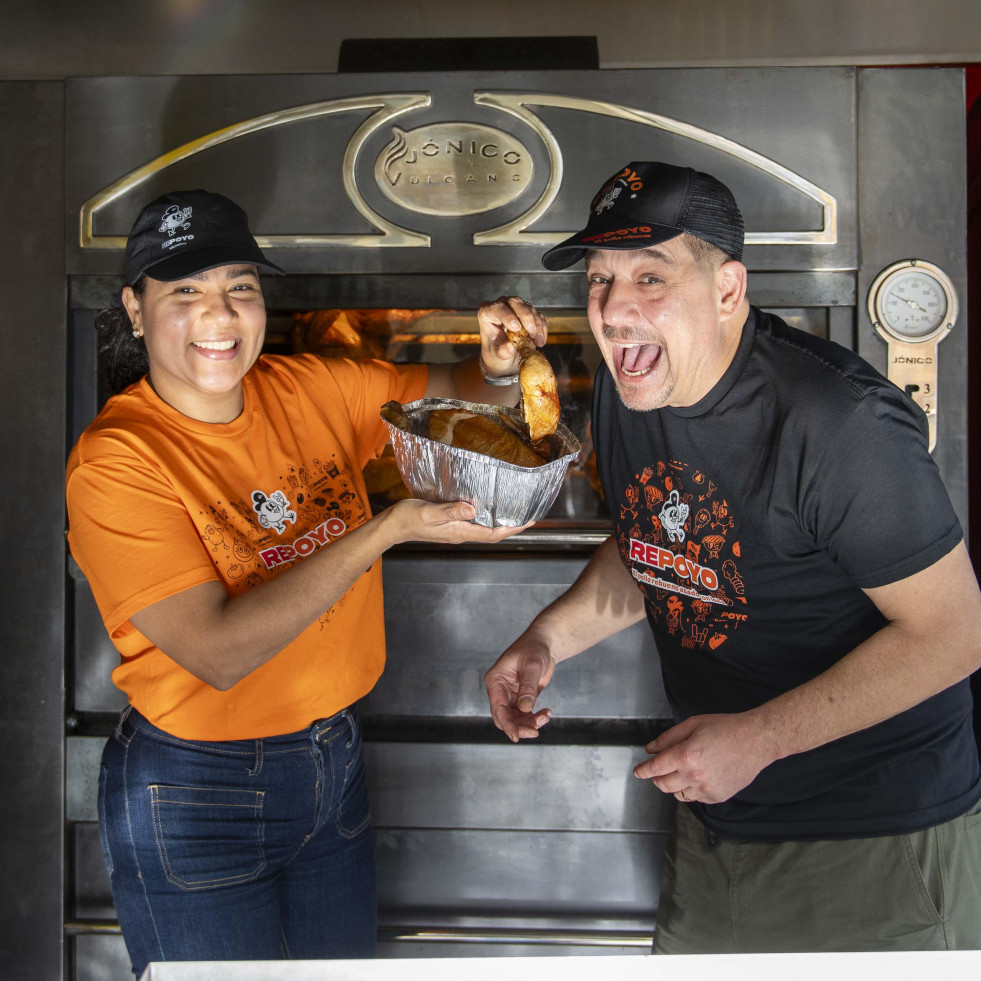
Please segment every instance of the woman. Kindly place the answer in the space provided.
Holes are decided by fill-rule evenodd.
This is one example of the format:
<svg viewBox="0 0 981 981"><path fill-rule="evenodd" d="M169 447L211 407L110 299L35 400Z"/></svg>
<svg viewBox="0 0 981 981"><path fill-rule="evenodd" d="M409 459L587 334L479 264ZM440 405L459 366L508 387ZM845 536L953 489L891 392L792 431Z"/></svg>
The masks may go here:
<svg viewBox="0 0 981 981"><path fill-rule="evenodd" d="M153 960L367 957L375 946L374 862L356 703L375 683L385 662L380 555L403 541L494 543L520 530L473 525L473 506L405 500L372 518L360 471L386 442L378 410L384 402L440 395L484 402L517 398L517 386L495 384L516 370L517 355L503 331L521 325L542 345L547 328L535 309L517 299L484 304L478 313L482 354L456 365L424 366L261 355L266 318L258 270L282 272L261 253L238 206L220 195L198 190L165 195L145 206L128 239L122 307L105 312L98 322L111 378L120 388L73 448L66 473L71 550L89 582L121 660L112 677L130 701L104 751L99 790L100 831L117 911L136 976Z"/></svg>

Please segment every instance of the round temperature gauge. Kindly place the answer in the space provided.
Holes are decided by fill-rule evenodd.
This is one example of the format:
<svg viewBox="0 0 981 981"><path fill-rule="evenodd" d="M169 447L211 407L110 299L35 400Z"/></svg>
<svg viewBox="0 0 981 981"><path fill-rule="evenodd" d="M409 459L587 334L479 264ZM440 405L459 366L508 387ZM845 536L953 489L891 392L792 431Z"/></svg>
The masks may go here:
<svg viewBox="0 0 981 981"><path fill-rule="evenodd" d="M911 259L895 263L881 271L870 287L868 298L868 313L875 329L887 340L891 338L908 343L918 343L936 339L955 324L957 316L957 297L951 278L938 267L924 260Z"/></svg>

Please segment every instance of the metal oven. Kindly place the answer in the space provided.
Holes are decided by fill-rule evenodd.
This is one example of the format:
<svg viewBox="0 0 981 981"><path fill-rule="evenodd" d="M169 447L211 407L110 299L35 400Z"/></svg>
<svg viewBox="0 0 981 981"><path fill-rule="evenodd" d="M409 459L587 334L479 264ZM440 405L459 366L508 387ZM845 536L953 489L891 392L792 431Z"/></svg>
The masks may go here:
<svg viewBox="0 0 981 981"><path fill-rule="evenodd" d="M655 922L660 863L673 805L631 777L630 768L669 716L651 637L639 626L562 666L548 696L556 718L536 743L511 747L489 723L481 680L484 671L537 611L571 583L609 527L591 464L588 419L591 378L598 360L584 316L582 272L544 273L538 259L545 248L580 226L588 200L604 178L631 159L663 159L712 172L731 185L745 214L751 301L853 349L910 390L934 419L940 468L966 527L966 329L954 323L939 339L885 341L873 329L866 301L880 271L914 257L935 265L957 292L964 283L963 76L957 71L771 68L74 79L66 86L66 250L69 291L70 437L84 428L104 399L91 326L96 311L121 284L121 248L140 203L170 188L203 187L225 193L245 206L261 244L288 275L264 282L270 314L269 347L414 361L454 359L475 344L473 313L484 298L520 293L550 314L552 335L547 350L560 381L563 419L585 445L548 517L530 532L494 549L402 548L384 558L389 668L363 705L379 863L382 956L647 951ZM73 598L68 628L66 774L66 928L77 979L102 977L106 964L125 965L94 824L98 756L122 699L108 679L115 660L83 579L69 560ZM401 493L384 457L369 475L376 508ZM927 373L909 377L910 362Z"/></svg>

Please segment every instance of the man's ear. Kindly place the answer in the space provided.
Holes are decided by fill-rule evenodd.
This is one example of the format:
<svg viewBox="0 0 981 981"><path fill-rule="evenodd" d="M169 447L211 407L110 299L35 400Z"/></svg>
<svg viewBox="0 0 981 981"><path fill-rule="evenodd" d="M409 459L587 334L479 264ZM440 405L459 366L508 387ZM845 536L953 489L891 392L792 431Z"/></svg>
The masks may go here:
<svg viewBox="0 0 981 981"><path fill-rule="evenodd" d="M744 264L737 260L728 260L719 267L716 274L716 280L719 292L720 311L724 317L730 317L739 309L746 295L747 285L747 270Z"/></svg>

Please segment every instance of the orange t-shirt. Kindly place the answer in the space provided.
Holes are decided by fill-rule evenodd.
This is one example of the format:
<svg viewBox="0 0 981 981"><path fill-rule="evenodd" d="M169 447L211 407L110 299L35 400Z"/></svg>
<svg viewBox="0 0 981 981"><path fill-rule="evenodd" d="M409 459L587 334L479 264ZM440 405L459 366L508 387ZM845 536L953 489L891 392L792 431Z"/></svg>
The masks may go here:
<svg viewBox="0 0 981 981"><path fill-rule="evenodd" d="M203 740L247 739L295 732L350 705L370 690L383 670L385 654L380 562L375 562L332 607L275 656L227 691L217 690L190 673L149 642L128 620L134 613L189 587L219 579L230 595L257 587L370 518L361 467L381 450L388 436L378 411L387 400L410 401L423 396L428 376L426 366L301 356L262 356L243 380L244 407L240 416L229 424L210 424L184 416L157 396L145 378L113 398L80 437L67 462L67 494L70 549L88 581L112 641L122 656L112 680L151 723L180 738Z"/></svg>

